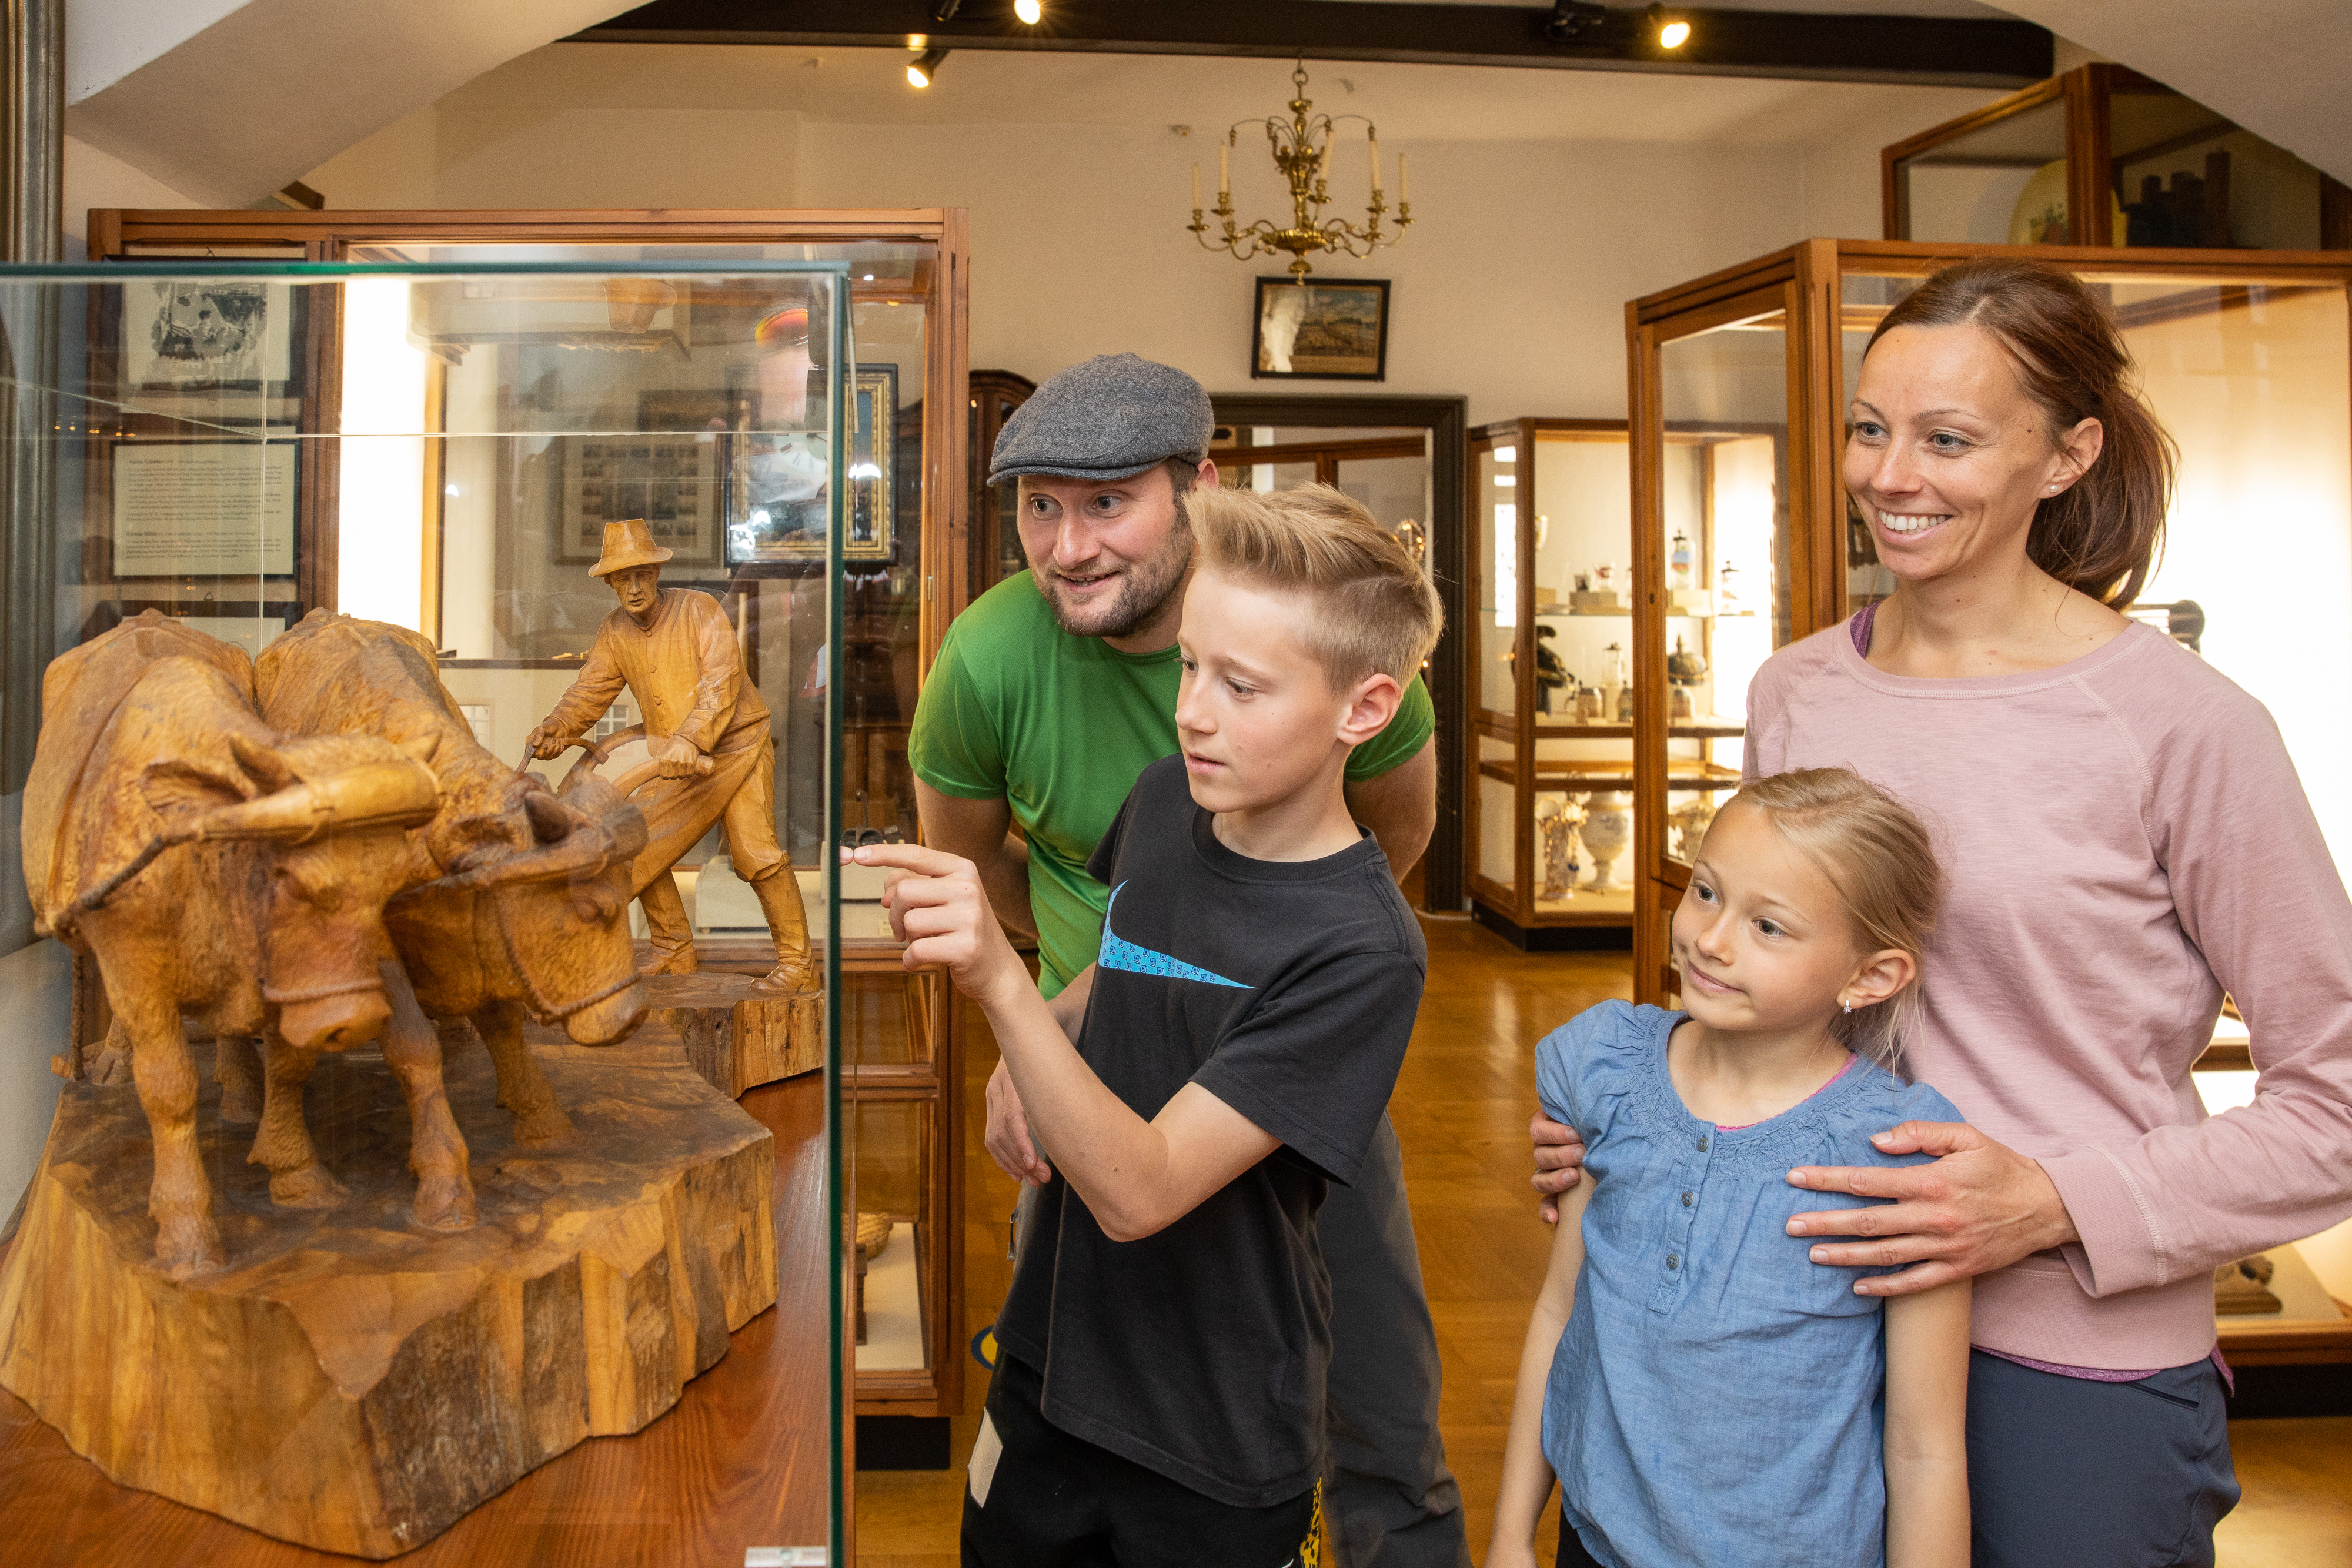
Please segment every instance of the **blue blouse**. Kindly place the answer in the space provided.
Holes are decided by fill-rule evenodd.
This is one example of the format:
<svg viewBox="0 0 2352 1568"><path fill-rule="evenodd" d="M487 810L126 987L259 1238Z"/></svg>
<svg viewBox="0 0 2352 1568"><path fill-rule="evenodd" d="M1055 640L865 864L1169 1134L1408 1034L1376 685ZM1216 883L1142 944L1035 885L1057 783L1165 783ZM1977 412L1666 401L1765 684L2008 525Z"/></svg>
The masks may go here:
<svg viewBox="0 0 2352 1568"><path fill-rule="evenodd" d="M1561 1483L1566 1513L1592 1557L1612 1568L1880 1568L1884 1559L1882 1301L1853 1291L1865 1270L1816 1265L1785 1224L1795 1214L1874 1201L1790 1186L1785 1174L1795 1166L1916 1165L1927 1157L1882 1155L1868 1138L1907 1119L1962 1120L1943 1096L1862 1061L1810 1099L1769 1121L1727 1132L1690 1115L1665 1069L1668 1035L1687 1015L1612 1000L1585 1012L1538 1044L1538 1082L1546 1113L1580 1131L1595 1186L1581 1224L1586 1256L1546 1387L1542 1447Z"/></svg>

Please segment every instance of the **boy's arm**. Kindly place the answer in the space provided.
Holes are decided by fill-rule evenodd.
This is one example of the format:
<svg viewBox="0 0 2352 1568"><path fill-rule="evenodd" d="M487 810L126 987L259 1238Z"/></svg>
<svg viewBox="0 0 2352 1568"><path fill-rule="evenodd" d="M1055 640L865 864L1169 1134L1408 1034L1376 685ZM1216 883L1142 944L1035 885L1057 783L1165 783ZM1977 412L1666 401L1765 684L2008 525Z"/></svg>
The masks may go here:
<svg viewBox="0 0 2352 1568"><path fill-rule="evenodd" d="M1884 1448L1887 1516L1886 1568L1966 1568L1971 1557L1965 1430L1970 1314L1970 1281L1964 1279L1923 1293L1889 1298L1885 1306L1886 1377Z"/></svg>
<svg viewBox="0 0 2352 1568"><path fill-rule="evenodd" d="M1105 1086L1084 1061L1005 939L972 863L919 845L864 846L851 852L858 863L889 866L909 873L887 891L894 921L908 936L905 967L943 966L987 1013L1034 1135L1111 1239L1134 1241L1161 1230L1278 1148L1281 1142L1199 1085L1187 1084L1148 1123Z"/></svg>
<svg viewBox="0 0 2352 1568"><path fill-rule="evenodd" d="M1574 1302L1575 1282L1584 1257L1580 1222L1593 1192L1593 1182L1582 1182L1559 1200L1559 1221L1555 1229L1546 1278L1530 1320L1521 1358L1496 1510L1494 1534L1486 1561L1489 1568L1534 1568L1534 1536L1556 1479L1541 1446L1543 1405L1552 1361Z"/></svg>

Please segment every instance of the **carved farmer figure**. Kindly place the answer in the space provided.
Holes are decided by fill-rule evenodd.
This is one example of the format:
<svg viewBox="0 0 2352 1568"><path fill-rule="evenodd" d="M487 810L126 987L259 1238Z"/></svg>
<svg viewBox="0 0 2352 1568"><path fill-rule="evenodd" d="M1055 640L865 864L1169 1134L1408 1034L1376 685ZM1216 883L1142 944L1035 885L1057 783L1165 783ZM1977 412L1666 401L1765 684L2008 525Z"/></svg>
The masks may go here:
<svg viewBox="0 0 2352 1568"><path fill-rule="evenodd" d="M673 552L655 546L644 520L607 523L600 559L590 572L612 586L621 604L604 622L580 676L528 740L534 757L551 760L599 718L625 686L642 711L649 751L661 778L636 800L647 822L648 842L632 872L652 935L656 974L693 972L697 967L689 923L668 868L717 821L722 823L733 868L754 890L774 941L778 966L758 984L762 990L809 995L822 987L812 959L800 892L776 837L773 814L774 755L768 710L743 669L732 627L716 598L694 590L659 587L659 567Z"/></svg>

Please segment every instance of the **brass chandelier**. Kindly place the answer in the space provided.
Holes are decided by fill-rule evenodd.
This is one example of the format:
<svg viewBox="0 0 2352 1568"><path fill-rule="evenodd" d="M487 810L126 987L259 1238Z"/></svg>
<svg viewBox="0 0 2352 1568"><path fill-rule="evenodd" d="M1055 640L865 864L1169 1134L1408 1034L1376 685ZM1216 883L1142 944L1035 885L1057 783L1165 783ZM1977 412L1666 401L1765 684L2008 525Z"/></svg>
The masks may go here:
<svg viewBox="0 0 2352 1568"><path fill-rule="evenodd" d="M1398 159L1399 188L1394 229L1382 230L1385 205L1376 126L1362 115L1312 114L1302 58L1293 74L1294 90L1287 121L1279 116L1234 122L1219 149L1218 204L1212 210L1222 225L1222 234L1213 240L1201 204L1199 165L1192 168L1192 222L1188 225L1204 249L1228 251L1239 259L1286 251L1293 258L1288 269L1302 284L1312 269L1307 256L1318 252L1368 257L1379 246L1396 244L1412 222L1404 155ZM1295 210L1290 226L1279 227L1269 218L1237 227L1231 193L1230 155L1241 126L1262 123L1276 163L1288 183ZM1329 201L1325 172L1336 122L1349 120L1364 121L1371 161L1370 200L1364 225L1319 215Z"/></svg>

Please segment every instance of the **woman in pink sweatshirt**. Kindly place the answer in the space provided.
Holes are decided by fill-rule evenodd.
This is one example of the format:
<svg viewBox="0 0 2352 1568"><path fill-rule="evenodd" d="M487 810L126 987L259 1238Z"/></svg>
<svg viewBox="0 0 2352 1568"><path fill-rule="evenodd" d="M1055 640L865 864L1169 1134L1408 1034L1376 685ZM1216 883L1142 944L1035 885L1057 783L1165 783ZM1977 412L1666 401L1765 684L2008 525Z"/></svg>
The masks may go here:
<svg viewBox="0 0 2352 1568"><path fill-rule="evenodd" d="M2075 277L2038 263L1987 259L1948 268L1893 308L1874 333L1854 390L1843 478L1899 588L1887 601L1774 655L1748 694L1748 774L1846 765L1907 800L1938 831L1950 890L1924 967L1924 1012L1909 1064L1968 1115L1968 1124L1907 1124L1879 1141L1884 1151L1941 1156L1910 1169L1797 1170L1793 1184L1892 1197L1894 1204L1798 1216L1790 1225L1822 1264L1911 1267L1856 1287L1891 1295L1976 1275L1969 1424L1976 1568L2060 1563L2102 1568L2211 1563L2213 1524L2237 1500L2212 1315L2212 1269L2252 1251L2312 1234L2352 1214L2352 907L2271 716L2252 697L2165 635L2119 614L2147 579L2172 486L2173 448L2129 383L2129 358L2105 308ZM2227 990L2248 1022L2261 1081L2252 1106L2206 1118L2189 1078ZM1538 1149L1553 1168L1576 1151Z"/></svg>

